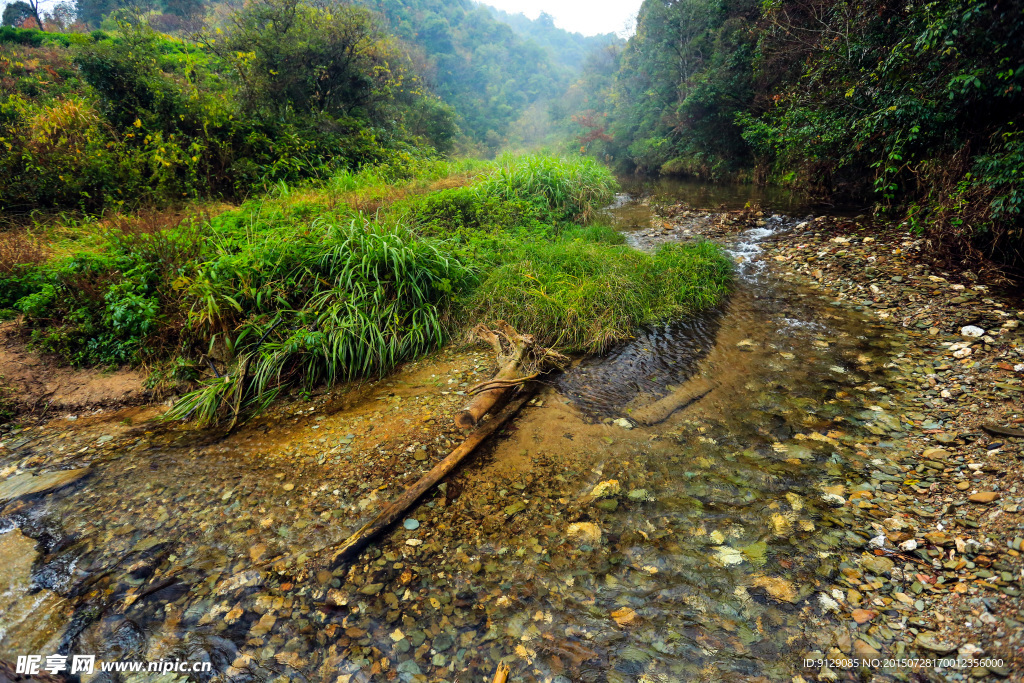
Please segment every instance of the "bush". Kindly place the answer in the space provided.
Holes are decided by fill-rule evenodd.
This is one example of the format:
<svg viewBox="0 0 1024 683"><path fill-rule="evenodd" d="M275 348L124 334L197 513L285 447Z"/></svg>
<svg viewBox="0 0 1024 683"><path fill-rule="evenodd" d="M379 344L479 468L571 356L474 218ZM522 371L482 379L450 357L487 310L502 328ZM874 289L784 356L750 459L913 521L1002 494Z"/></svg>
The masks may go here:
<svg viewBox="0 0 1024 683"><path fill-rule="evenodd" d="M281 383L298 382L305 386L387 372L399 362L434 349L446 340L450 327L450 294L464 286L472 271L449 251L444 243L419 238L401 226L383 226L356 219L346 224L316 221L307 236L292 235L291 246L283 245L275 236L252 243L248 249L204 263L187 285L192 305L190 323L194 331L206 331L201 337L226 335L235 370L224 378L214 378L187 396L170 412L171 417L193 416L207 423L242 399L238 392L250 372L254 383L246 398L250 407L268 401Z"/></svg>
<svg viewBox="0 0 1024 683"><path fill-rule="evenodd" d="M501 200L540 202L553 212L555 218L559 220L588 220L594 217L596 211L610 203L616 187L616 181L608 169L589 157L560 158L548 155L530 155L516 156L506 155L498 159L498 169L479 184L480 191Z"/></svg>

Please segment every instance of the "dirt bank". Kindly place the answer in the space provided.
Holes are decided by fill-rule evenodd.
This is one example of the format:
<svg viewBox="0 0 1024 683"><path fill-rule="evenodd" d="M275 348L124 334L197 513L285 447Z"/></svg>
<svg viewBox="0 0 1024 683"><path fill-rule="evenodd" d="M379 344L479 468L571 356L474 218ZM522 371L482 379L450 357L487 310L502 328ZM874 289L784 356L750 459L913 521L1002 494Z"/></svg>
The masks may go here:
<svg viewBox="0 0 1024 683"><path fill-rule="evenodd" d="M53 411L65 411L131 405L145 402L151 396L145 387L146 373L142 370L119 369L115 370L77 369L60 365L48 358L29 349L24 336L14 320L0 324L0 386L4 387L6 400L15 411L37 414Z"/></svg>

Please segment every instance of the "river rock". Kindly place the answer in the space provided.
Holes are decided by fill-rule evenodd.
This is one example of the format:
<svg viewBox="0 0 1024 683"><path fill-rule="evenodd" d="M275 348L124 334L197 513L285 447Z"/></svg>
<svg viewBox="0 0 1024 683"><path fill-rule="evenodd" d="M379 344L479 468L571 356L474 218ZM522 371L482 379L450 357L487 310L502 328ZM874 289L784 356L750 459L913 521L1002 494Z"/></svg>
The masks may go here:
<svg viewBox="0 0 1024 683"><path fill-rule="evenodd" d="M13 476L0 483L0 502L5 502L19 497L56 489L72 483L84 477L88 472L88 468L46 472L41 474L27 472Z"/></svg>
<svg viewBox="0 0 1024 683"><path fill-rule="evenodd" d="M971 495L968 499L970 502L988 504L1000 498L1000 493L989 491L979 492Z"/></svg>
<svg viewBox="0 0 1024 683"><path fill-rule="evenodd" d="M635 611L628 607L624 607L614 611L610 614L614 620L620 627L624 627L632 625L639 619L639 615Z"/></svg>
<svg viewBox="0 0 1024 683"><path fill-rule="evenodd" d="M914 645L919 648L940 654L949 654L958 648L955 644L939 640L938 634L930 632L922 632L915 638Z"/></svg>
<svg viewBox="0 0 1024 683"><path fill-rule="evenodd" d="M856 623L861 625L870 621L879 614L876 611L864 609L854 609L851 615Z"/></svg>
<svg viewBox="0 0 1024 683"><path fill-rule="evenodd" d="M621 491L620 483L616 480L609 480L598 483L591 492L591 496L598 498L614 496L619 495Z"/></svg>
<svg viewBox="0 0 1024 683"><path fill-rule="evenodd" d="M569 524L567 531L567 536L572 539L581 541L592 544L600 543L602 535L602 531L596 524L587 522Z"/></svg>
<svg viewBox="0 0 1024 683"><path fill-rule="evenodd" d="M876 556L865 556L861 558L860 563L864 570L879 576L889 573L895 567L895 563L890 559L886 557Z"/></svg>
<svg viewBox="0 0 1024 683"><path fill-rule="evenodd" d="M763 588L774 598L781 601L792 603L796 601L797 597L797 592L793 583L783 578L760 575L754 577L753 584L755 586Z"/></svg>
<svg viewBox="0 0 1024 683"><path fill-rule="evenodd" d="M63 631L70 620L71 608L67 600L46 589L33 592L32 567L37 557L36 542L16 529L0 534L0 625L0 656L13 660L16 653L49 653L56 652L61 640Z"/></svg>

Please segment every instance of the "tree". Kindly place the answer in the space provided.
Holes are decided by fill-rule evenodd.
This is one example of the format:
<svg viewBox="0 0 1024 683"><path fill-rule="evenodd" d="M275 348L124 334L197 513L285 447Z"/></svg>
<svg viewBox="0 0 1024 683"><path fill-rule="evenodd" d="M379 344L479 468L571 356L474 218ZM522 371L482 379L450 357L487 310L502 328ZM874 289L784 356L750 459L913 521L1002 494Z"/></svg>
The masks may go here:
<svg viewBox="0 0 1024 683"><path fill-rule="evenodd" d="M76 13L79 19L92 28L98 28L105 17L118 8L120 3L116 0L76 0Z"/></svg>
<svg viewBox="0 0 1024 683"><path fill-rule="evenodd" d="M581 154L586 152L591 142L600 141L610 142L614 138L606 133L606 125L604 121L604 116L598 114L592 110L589 110L572 116L571 120L585 130L579 138Z"/></svg>
<svg viewBox="0 0 1024 683"><path fill-rule="evenodd" d="M18 0L15 2L8 4L3 13L2 23L7 26L20 27L26 26L26 23L33 19L35 24L34 28L43 29L43 24L39 9L39 0Z"/></svg>
<svg viewBox="0 0 1024 683"><path fill-rule="evenodd" d="M203 39L213 50L232 63L242 82L248 108L282 112L290 110L306 114L326 114L332 116L379 118L385 105L411 81L408 59L397 50L393 41L376 26L369 11L354 6L337 4L316 6L304 0L254 0L233 16L225 38L209 33Z"/></svg>
<svg viewBox="0 0 1024 683"><path fill-rule="evenodd" d="M3 11L2 22L3 26L20 27L28 19L33 18L34 14L31 6L22 0L18 0L15 2L9 3Z"/></svg>
<svg viewBox="0 0 1024 683"><path fill-rule="evenodd" d="M61 2L55 6L51 12L46 12L44 18L47 30L51 30L66 31L77 21L77 14L75 6L68 2Z"/></svg>

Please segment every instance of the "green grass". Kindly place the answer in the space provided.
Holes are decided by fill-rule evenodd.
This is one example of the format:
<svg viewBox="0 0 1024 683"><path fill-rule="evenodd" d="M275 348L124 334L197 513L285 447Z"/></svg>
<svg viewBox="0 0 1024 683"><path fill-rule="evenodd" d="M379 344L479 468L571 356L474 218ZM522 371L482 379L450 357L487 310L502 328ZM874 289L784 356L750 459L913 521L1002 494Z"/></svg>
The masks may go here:
<svg viewBox="0 0 1024 683"><path fill-rule="evenodd" d="M199 382L167 415L205 424L263 408L283 386L311 386L388 373L397 364L432 350L475 323L503 319L564 352L598 352L632 335L639 326L715 306L727 290L731 271L727 259L712 245L665 247L653 254L627 248L621 235L591 218L611 197L616 184L607 169L587 159L528 156L493 163L429 161L343 173L321 184L282 185L269 195L213 216L119 219L63 230L42 251L26 240L0 243L0 307L24 313L37 346L78 365L149 364L162 381Z"/></svg>
<svg viewBox="0 0 1024 683"><path fill-rule="evenodd" d="M569 238L553 241L523 241L501 259L503 263L492 269L468 295L464 303L465 316L472 320L491 321L504 318L517 328L535 334L542 343L569 352L598 353L631 336L643 324L682 316L716 305L726 293L732 266L717 247L705 243L692 248L667 244L651 255L628 247Z"/></svg>
<svg viewBox="0 0 1024 683"><path fill-rule="evenodd" d="M616 182L606 167L589 157L576 157L568 158L545 155L533 155L513 156L505 155L497 160L497 170L485 178L480 185L482 191L504 200L543 200L552 211L557 219L569 221L587 221L593 218L596 211L610 203L616 188Z"/></svg>

